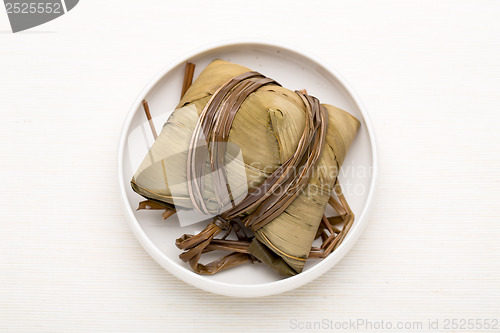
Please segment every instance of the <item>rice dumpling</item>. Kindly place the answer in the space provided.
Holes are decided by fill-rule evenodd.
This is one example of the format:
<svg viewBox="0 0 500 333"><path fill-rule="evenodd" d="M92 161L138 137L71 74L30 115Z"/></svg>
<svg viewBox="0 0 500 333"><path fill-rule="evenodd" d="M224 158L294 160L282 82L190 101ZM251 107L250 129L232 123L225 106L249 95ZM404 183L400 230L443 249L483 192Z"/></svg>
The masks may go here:
<svg viewBox="0 0 500 333"><path fill-rule="evenodd" d="M337 178L341 166L360 125L359 121L347 112L328 104L321 104L318 99L302 91L290 91L277 82L243 66L221 60L213 60L187 89L131 180L132 189L147 199L141 206L166 210L164 218L176 212L195 211L208 219L206 228L197 235L182 235L175 244L183 251L179 257L190 264L193 270L201 274L210 274L247 262L263 262L286 277L301 272L307 259L325 257L338 246L354 221L354 217L341 191ZM227 255L207 264L200 263L201 254L215 250L229 251ZM340 216L326 217L324 213L329 203ZM322 247L311 247L317 237L323 241Z"/></svg>

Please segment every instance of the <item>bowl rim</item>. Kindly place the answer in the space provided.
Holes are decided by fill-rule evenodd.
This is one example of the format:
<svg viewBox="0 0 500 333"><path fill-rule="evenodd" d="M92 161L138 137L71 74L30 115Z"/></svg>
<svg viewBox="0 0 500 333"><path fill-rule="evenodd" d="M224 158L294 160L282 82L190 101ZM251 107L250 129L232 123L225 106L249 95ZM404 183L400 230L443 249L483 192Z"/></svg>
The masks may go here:
<svg viewBox="0 0 500 333"><path fill-rule="evenodd" d="M178 58L161 69L147 84L140 92L129 110L121 131L118 149L118 182L122 207L130 228L142 246L159 265L179 279L193 286L212 293L228 296L241 297L262 297L282 293L302 286L322 275L336 265L354 245L367 224L367 216L373 200L378 174L378 168L377 149L374 131L370 118L363 104L349 83L332 67L320 59L299 48L281 42L259 39L233 39L208 44L198 48ZM351 229L342 243L335 251L335 256L331 255L310 269L291 277L276 281L252 285L237 285L209 279L179 265L161 252L146 234L135 217L132 209L128 202L123 177L123 155L127 134L134 116L143 99L152 88L166 75L174 68L186 62L191 58L216 49L234 46L249 46L251 45L278 48L288 52L295 53L317 64L329 72L344 88L357 106L363 117L364 123L368 133L372 154L372 175L369 192L362 210Z"/></svg>

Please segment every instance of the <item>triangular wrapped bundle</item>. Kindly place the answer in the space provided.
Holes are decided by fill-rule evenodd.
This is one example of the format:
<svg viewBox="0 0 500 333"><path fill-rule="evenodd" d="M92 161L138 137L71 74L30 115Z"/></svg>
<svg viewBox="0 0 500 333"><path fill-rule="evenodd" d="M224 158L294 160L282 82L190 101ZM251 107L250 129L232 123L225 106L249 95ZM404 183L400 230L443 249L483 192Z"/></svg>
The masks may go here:
<svg viewBox="0 0 500 333"><path fill-rule="evenodd" d="M210 237L196 239L186 234L178 243L192 243L182 249L199 248L195 253L183 257L200 273L210 273L235 265L243 253L249 254L285 275L300 273L309 254L337 180L339 169L360 125L359 121L348 113L331 105L321 104L314 97L282 87L276 82L239 65L216 59L207 66L193 83L163 127L160 134L132 179L132 188L144 197L179 210L194 209L204 214L217 216L216 220L225 222L212 229L228 227L233 221L242 222L253 231L255 237L248 238L248 244L237 256L222 260L214 268L198 264L198 258L219 231L210 231ZM208 233L209 226L203 233Z"/></svg>

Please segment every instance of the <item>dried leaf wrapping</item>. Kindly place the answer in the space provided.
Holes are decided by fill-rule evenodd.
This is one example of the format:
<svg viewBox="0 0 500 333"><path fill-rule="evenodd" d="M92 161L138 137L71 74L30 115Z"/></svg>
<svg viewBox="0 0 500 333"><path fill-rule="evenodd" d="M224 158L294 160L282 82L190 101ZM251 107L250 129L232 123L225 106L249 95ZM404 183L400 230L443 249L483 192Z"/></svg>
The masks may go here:
<svg viewBox="0 0 500 333"><path fill-rule="evenodd" d="M305 126L305 105L296 93L277 85L270 84L262 87L247 97L236 114L229 134L228 145L238 149L227 149L225 158L234 162L226 165L228 182L232 184L231 191L235 197L244 196L249 190L261 184L264 180L296 151L298 142ZM322 104L328 111L329 123L324 148L308 185L283 213L255 232L255 238L248 250L260 260L286 275L301 272L310 250L327 203L336 181L339 169L359 127L359 121L348 113L331 105ZM189 144L200 113L216 90L231 78L249 71L248 68L220 60L216 60L207 66L187 91L177 107L164 125L160 134L132 179L132 188L145 197L175 205L177 209L189 209L193 208L188 192L186 170ZM213 187L208 176L204 192L204 198L214 198ZM216 200L208 199L207 206L215 213L218 209ZM236 158L239 152L244 159ZM242 169L246 177L241 177Z"/></svg>

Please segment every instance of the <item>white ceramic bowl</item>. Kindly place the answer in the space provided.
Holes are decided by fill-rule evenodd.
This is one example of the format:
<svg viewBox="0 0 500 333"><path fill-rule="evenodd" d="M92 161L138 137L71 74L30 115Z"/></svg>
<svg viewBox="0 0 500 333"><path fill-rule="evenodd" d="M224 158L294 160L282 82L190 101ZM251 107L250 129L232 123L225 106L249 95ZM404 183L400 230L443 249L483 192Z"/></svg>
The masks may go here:
<svg viewBox="0 0 500 333"><path fill-rule="evenodd" d="M251 41L239 41L218 43L189 54L160 71L138 96L126 119L119 144L118 163L118 177L121 197L125 213L131 229L147 252L165 269L180 279L198 288L222 295L245 297L255 297L281 293L301 286L317 278L338 263L354 244L365 226L368 209L373 196L377 171L377 157L372 127L365 109L345 80L334 70L322 61L298 49L273 42ZM289 89L307 89L308 93L319 98L321 102L335 105L351 113L361 121L361 128L344 162L339 179L347 199L356 217L354 224L341 245L324 260L309 260L303 272L293 277L282 278L264 265L245 264L210 276L203 276L192 272L188 265L177 258L181 251L175 247L175 239L186 233L197 233L203 229L203 225L195 224L181 228L174 217L163 222L160 211L136 211L139 201L145 200L130 189L130 179L147 152L153 140L149 127L142 109L141 102L144 98L148 100L154 122L158 131L179 101L185 62L196 63L195 77L216 57L246 66L276 80Z"/></svg>

